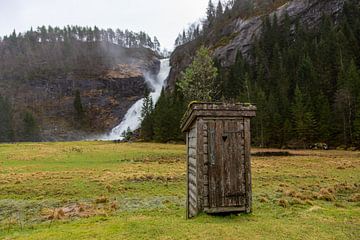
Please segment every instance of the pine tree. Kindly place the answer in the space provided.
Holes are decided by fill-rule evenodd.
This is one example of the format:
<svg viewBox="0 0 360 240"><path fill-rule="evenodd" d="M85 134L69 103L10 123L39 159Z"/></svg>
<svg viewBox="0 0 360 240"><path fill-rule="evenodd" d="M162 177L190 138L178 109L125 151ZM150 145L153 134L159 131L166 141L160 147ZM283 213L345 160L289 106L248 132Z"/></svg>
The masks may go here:
<svg viewBox="0 0 360 240"><path fill-rule="evenodd" d="M23 140L32 142L33 141L38 141L39 137L39 130L35 119L32 113L30 112L25 112L23 120L23 127L24 125L23 132Z"/></svg>
<svg viewBox="0 0 360 240"><path fill-rule="evenodd" d="M186 104L183 98L176 88L173 93L167 93L163 90L154 110L152 116L154 135L153 139L158 142L179 141L184 141L184 136L180 129L181 121L182 117L186 110Z"/></svg>
<svg viewBox="0 0 360 240"><path fill-rule="evenodd" d="M165 92L166 91L162 90L161 95L157 103L155 108L153 117L154 123L154 140L160 142L166 142L170 140L174 137L171 133L172 132L173 124L172 120L170 116L171 116L173 110L171 107L170 103L171 103L169 98Z"/></svg>
<svg viewBox="0 0 360 240"><path fill-rule="evenodd" d="M321 92L317 98L316 105L316 117L318 120L318 129L317 136L318 140L319 140L324 143L328 143L331 139L332 127L332 118L331 107L328 100L324 94L322 93Z"/></svg>
<svg viewBox="0 0 360 240"><path fill-rule="evenodd" d="M292 108L293 119L294 125L294 129L298 140L302 143L304 148L306 148L306 143L311 141L314 137L316 123L315 125L315 120L312 113L306 108L304 97L299 87L300 86L297 86L295 91L295 95L294 102Z"/></svg>
<svg viewBox="0 0 360 240"><path fill-rule="evenodd" d="M123 137L123 140L126 141L130 141L133 135L133 133L130 128L129 126L127 129L127 130L122 133L121 137Z"/></svg>
<svg viewBox="0 0 360 240"><path fill-rule="evenodd" d="M153 128L153 101L151 96L147 89L146 90L141 113L141 136L145 141L149 141L153 140L154 131Z"/></svg>
<svg viewBox="0 0 360 240"><path fill-rule="evenodd" d="M74 106L76 113L76 119L81 121L82 119L83 121L84 115L84 110L81 99L80 91L78 90L76 90L74 102Z"/></svg>
<svg viewBox="0 0 360 240"><path fill-rule="evenodd" d="M0 142L8 142L13 140L14 135L12 125L12 112L10 104L7 99L4 99L1 95L0 98Z"/></svg>
<svg viewBox="0 0 360 240"><path fill-rule="evenodd" d="M209 0L207 10L207 23L206 28L208 29L212 27L214 23L216 15L216 12L215 7L212 1L213 0Z"/></svg>
<svg viewBox="0 0 360 240"><path fill-rule="evenodd" d="M360 97L358 97L357 104L356 112L355 117L353 124L354 138L354 142L356 146L360 146Z"/></svg>
<svg viewBox="0 0 360 240"><path fill-rule="evenodd" d="M219 1L216 9L216 18L220 19L221 17L222 19L223 11L223 7L221 1Z"/></svg>
<svg viewBox="0 0 360 240"><path fill-rule="evenodd" d="M241 53L242 52L238 52L236 58L235 64L233 65L231 69L229 78L226 79L225 83L224 96L226 99L230 99L234 100L238 98L241 92L243 92L246 90L245 87L246 64L246 62L243 57Z"/></svg>
<svg viewBox="0 0 360 240"><path fill-rule="evenodd" d="M258 89L254 92L256 92L256 98L255 102L257 107L257 116L254 120L254 127L253 132L256 134L254 139L258 146L263 147L265 147L268 140L267 136L265 134L265 126L267 118L266 113L266 103L267 101L266 96L263 90L262 89Z"/></svg>

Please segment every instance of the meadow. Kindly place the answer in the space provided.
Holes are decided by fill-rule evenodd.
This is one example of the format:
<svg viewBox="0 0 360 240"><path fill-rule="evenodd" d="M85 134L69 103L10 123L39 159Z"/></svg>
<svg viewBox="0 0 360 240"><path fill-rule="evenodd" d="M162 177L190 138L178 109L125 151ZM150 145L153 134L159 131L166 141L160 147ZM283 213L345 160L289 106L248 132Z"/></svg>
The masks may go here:
<svg viewBox="0 0 360 240"><path fill-rule="evenodd" d="M40 143L6 144L0 145L0 239L175 239L359 239L360 233L360 152L334 151L318 151L292 150L282 156L273 156L262 152L279 152L274 149L253 149L252 165L253 177L253 214L235 214L224 216L212 216L203 214L194 219L185 220L185 185L186 173L184 145L141 143L116 144L109 142L76 142L74 143Z"/></svg>

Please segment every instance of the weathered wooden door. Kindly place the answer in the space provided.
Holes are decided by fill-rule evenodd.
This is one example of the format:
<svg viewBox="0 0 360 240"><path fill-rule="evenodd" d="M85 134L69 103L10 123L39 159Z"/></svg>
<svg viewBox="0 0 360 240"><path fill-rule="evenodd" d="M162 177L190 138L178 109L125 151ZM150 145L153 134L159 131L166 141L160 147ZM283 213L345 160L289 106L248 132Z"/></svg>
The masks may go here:
<svg viewBox="0 0 360 240"><path fill-rule="evenodd" d="M232 206L238 208L244 206L245 208L246 198L245 180L246 182L245 167L244 144L244 124L243 120L226 120L216 120L208 122L208 152L209 162L208 166L209 186L209 203L210 211L216 212L217 210L222 211L231 211Z"/></svg>

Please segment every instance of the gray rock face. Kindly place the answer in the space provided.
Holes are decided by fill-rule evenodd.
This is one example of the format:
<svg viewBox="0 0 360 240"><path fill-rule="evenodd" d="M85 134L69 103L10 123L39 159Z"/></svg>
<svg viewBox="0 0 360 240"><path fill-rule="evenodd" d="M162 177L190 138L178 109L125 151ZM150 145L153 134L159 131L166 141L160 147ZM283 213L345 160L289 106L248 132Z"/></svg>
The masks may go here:
<svg viewBox="0 0 360 240"><path fill-rule="evenodd" d="M282 6L270 15L270 19L276 14L280 22L283 20L285 15L287 14L292 22L299 20L302 25L312 29L320 23L322 15L328 15L336 17L343 7L345 0L294 0ZM238 51L241 51L244 56L248 56L249 52L254 41L261 34L262 24L262 16L245 20L241 19L237 19L230 27L233 27L233 32L238 34L228 45L216 49L214 53L215 57L220 60L221 64L226 67L232 65L235 61L236 55Z"/></svg>
<svg viewBox="0 0 360 240"><path fill-rule="evenodd" d="M231 66L235 61L237 52L240 51L245 57L249 57L250 50L256 38L260 36L262 28L262 16L258 16L250 19L237 19L228 25L223 29L223 33L226 33L226 36L231 36L231 40L224 46L216 48L212 45L216 43L209 44L208 47L215 48L214 57L218 59L223 67ZM280 7L269 16L272 17L275 13L281 23L287 13L293 24L298 19L302 25L311 28L315 27L320 23L322 15L329 15L336 18L337 16L342 10L345 0L293 0ZM173 90L177 79L182 71L190 64L198 46L193 41L177 48L171 56L171 63L172 69L168 81L168 89ZM207 38L211 39L211 33Z"/></svg>

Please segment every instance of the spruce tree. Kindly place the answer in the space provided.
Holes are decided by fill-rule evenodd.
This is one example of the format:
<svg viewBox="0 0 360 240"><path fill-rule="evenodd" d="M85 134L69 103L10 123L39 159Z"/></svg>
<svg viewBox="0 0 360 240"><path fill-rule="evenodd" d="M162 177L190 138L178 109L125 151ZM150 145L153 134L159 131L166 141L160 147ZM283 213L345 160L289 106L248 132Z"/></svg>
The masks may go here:
<svg viewBox="0 0 360 240"><path fill-rule="evenodd" d="M300 86L297 86L295 92L295 96L292 108L293 119L294 125L294 129L298 140L302 143L304 148L306 148L306 143L308 143L313 139L315 132L315 120L312 113L308 110L306 105L305 104L304 96L301 91L299 87Z"/></svg>
<svg viewBox="0 0 360 240"><path fill-rule="evenodd" d="M23 140L26 141L32 142L34 141L38 141L39 139L39 131L36 120L35 119L32 113L27 111L28 112L25 112L23 120Z"/></svg>
<svg viewBox="0 0 360 240"><path fill-rule="evenodd" d="M209 0L207 10L207 27L206 25L207 29L208 29L212 27L214 23L216 15L216 12L215 7L212 1L213 0Z"/></svg>
<svg viewBox="0 0 360 240"><path fill-rule="evenodd" d="M219 19L222 17L223 13L223 7L221 1L219 1L216 9L216 18Z"/></svg>
<svg viewBox="0 0 360 240"><path fill-rule="evenodd" d="M316 104L315 104L317 112L316 110L315 114L318 121L317 136L318 140L322 142L327 143L331 140L332 126L332 118L331 107L329 102L325 95L321 92L317 98Z"/></svg>
<svg viewBox="0 0 360 240"><path fill-rule="evenodd" d="M80 121L83 120L84 116L84 110L81 99L80 91L78 90L76 90L75 95L74 103L74 107L76 112L76 119Z"/></svg>
<svg viewBox="0 0 360 240"><path fill-rule="evenodd" d="M0 97L0 142L8 142L13 140L14 135L12 125L12 112L10 104L7 99L6 99L1 96Z"/></svg>
<svg viewBox="0 0 360 240"><path fill-rule="evenodd" d="M153 101L151 96L147 89L145 92L145 97L143 101L143 104L141 114L141 136L145 141L149 141L153 140L154 131L153 128Z"/></svg>
<svg viewBox="0 0 360 240"><path fill-rule="evenodd" d="M160 96L155 108L153 117L154 123L154 140L155 140L159 142L166 142L170 140L174 137L171 133L172 132L173 124L171 117L173 109L171 107L170 103L171 103L169 98L165 92L163 89Z"/></svg>
<svg viewBox="0 0 360 240"><path fill-rule="evenodd" d="M358 97L356 107L357 105L355 117L353 124L354 138L354 145L359 147L360 145L360 97Z"/></svg>
<svg viewBox="0 0 360 240"><path fill-rule="evenodd" d="M127 129L127 130L122 133L121 137L123 137L123 140L126 141L130 141L133 135L133 133L130 128L129 126Z"/></svg>

